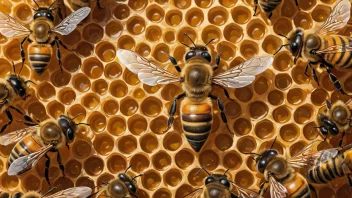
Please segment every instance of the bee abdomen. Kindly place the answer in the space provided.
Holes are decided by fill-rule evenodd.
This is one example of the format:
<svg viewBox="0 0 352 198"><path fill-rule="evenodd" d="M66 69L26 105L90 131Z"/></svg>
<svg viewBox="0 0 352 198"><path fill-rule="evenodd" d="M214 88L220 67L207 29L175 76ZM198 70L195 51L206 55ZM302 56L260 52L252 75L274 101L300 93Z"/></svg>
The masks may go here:
<svg viewBox="0 0 352 198"><path fill-rule="evenodd" d="M41 145L34 139L32 135L31 135L24 137L21 141L17 142L13 149L11 153L8 162L9 167L13 161L20 157L25 156L26 156L37 151L41 148Z"/></svg>
<svg viewBox="0 0 352 198"><path fill-rule="evenodd" d="M352 52L347 50L345 45L342 45L342 47L341 52L324 54L324 59L329 63L335 67L337 67L348 70L352 69ZM332 45L338 45L343 44L352 43L352 40L346 37L342 36L338 36L334 35L335 36L328 36L324 37L326 45L321 48L326 48Z"/></svg>
<svg viewBox="0 0 352 198"><path fill-rule="evenodd" d="M42 74L45 70L51 59L52 53L52 49L50 45L31 45L29 48L29 60L34 70L38 75Z"/></svg>
<svg viewBox="0 0 352 198"><path fill-rule="evenodd" d="M281 2L283 0L260 0L259 3L261 7L264 11L268 13L273 11Z"/></svg>
<svg viewBox="0 0 352 198"><path fill-rule="evenodd" d="M209 104L203 103L205 104L187 104L183 106L182 111L182 123L185 136L193 149L197 152L201 150L201 149L208 137L211 130L212 122L213 117L212 116L211 106Z"/></svg>
<svg viewBox="0 0 352 198"><path fill-rule="evenodd" d="M317 183L327 183L336 178L336 177L340 177L344 176L343 165L344 161L345 161L342 154L340 154L333 158L332 158L318 166L316 166L308 171L308 177L312 182Z"/></svg>

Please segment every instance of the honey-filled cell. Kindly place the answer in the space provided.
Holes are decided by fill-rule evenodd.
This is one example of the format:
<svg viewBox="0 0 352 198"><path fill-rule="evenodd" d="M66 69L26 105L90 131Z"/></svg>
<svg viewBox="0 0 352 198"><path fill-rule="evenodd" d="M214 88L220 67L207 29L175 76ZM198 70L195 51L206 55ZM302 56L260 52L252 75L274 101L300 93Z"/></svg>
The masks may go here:
<svg viewBox="0 0 352 198"><path fill-rule="evenodd" d="M116 99L109 98L111 99L108 99L102 102L102 110L108 115L115 115L119 110L119 106L118 101L114 100Z"/></svg>
<svg viewBox="0 0 352 198"><path fill-rule="evenodd" d="M93 156L88 158L84 161L84 169L87 174L91 176L97 176L101 174L103 172L104 168L104 160L97 156Z"/></svg>
<svg viewBox="0 0 352 198"><path fill-rule="evenodd" d="M78 43L76 47L76 52L79 56L84 57L88 57L92 55L94 50L94 46L88 42L84 41L82 41Z"/></svg>
<svg viewBox="0 0 352 198"><path fill-rule="evenodd" d="M93 93L89 93L91 94L87 94L82 97L81 102L82 104L86 109L93 110L99 106L100 104L100 97L97 95Z"/></svg>
<svg viewBox="0 0 352 198"><path fill-rule="evenodd" d="M53 101L49 103L48 103L46 107L47 111L51 117L58 119L60 115L64 115L65 113L65 108L63 104L55 100Z"/></svg>
<svg viewBox="0 0 352 198"><path fill-rule="evenodd" d="M218 155L212 150L206 150L201 152L198 159L199 161L200 166L205 167L203 166L207 166L208 171L209 170L213 170L217 168L219 164L220 160Z"/></svg>
<svg viewBox="0 0 352 198"><path fill-rule="evenodd" d="M104 68L104 76L109 79L115 79L121 75L122 73L122 69L120 65L116 62L114 62L107 64Z"/></svg>
<svg viewBox="0 0 352 198"><path fill-rule="evenodd" d="M161 188L161 189L156 190L154 194L153 193L153 198L167 198L172 196L171 192L169 192L171 191L165 188Z"/></svg>
<svg viewBox="0 0 352 198"><path fill-rule="evenodd" d="M183 176L181 172L179 171L181 170L176 169L172 169L168 171L167 171L165 175L164 174L164 179L166 183L167 186L175 187L176 186L182 181Z"/></svg>
<svg viewBox="0 0 352 198"><path fill-rule="evenodd" d="M60 102L66 105L70 105L71 104L75 101L76 97L76 93L70 88L64 88L60 90L58 94L58 98Z"/></svg>
<svg viewBox="0 0 352 198"><path fill-rule="evenodd" d="M103 135L97 135L94 140L93 145L94 149L101 155L107 155L113 150L114 146L114 139L110 136L106 134L101 134Z"/></svg>
<svg viewBox="0 0 352 198"><path fill-rule="evenodd" d="M145 35L146 39L151 42L156 42L160 40L161 39L163 32L162 34L162 29L160 27L156 26L149 26L146 30Z"/></svg>
<svg viewBox="0 0 352 198"><path fill-rule="evenodd" d="M176 154L174 159L177 166L182 169L186 169L194 163L195 157L191 152L190 150L186 149L180 151Z"/></svg>
<svg viewBox="0 0 352 198"><path fill-rule="evenodd" d="M110 172L114 174L120 173L126 170L127 166L127 162L125 157L121 155L117 154L116 154L109 156L107 159L107 167Z"/></svg>
<svg viewBox="0 0 352 198"><path fill-rule="evenodd" d="M134 136L128 135L129 136L124 136L117 141L117 146L119 151L126 154L130 154L134 152L137 148L137 140Z"/></svg>
<svg viewBox="0 0 352 198"><path fill-rule="evenodd" d="M188 10L186 14L186 20L189 25L193 27L195 27L199 26L203 23L204 19L204 15L202 11L198 8L193 8L189 10Z"/></svg>
<svg viewBox="0 0 352 198"><path fill-rule="evenodd" d="M244 118L240 118L236 120L233 125L234 130L236 133L237 134L242 135L240 136L248 134L251 130L252 129L252 125L250 121L248 119Z"/></svg>
<svg viewBox="0 0 352 198"><path fill-rule="evenodd" d="M130 9L128 5L122 4L120 4L118 5L114 8L112 12L116 19L121 20L126 19L130 14Z"/></svg>
<svg viewBox="0 0 352 198"><path fill-rule="evenodd" d="M244 24L250 21L252 15L250 10L246 7L242 6L238 6L233 9L231 13L232 15L233 20L238 24Z"/></svg>
<svg viewBox="0 0 352 198"><path fill-rule="evenodd" d="M42 100L47 101L51 100L56 95L56 91L52 84L51 84L47 82L45 82L41 83L37 88L38 90L37 94L37 97Z"/></svg>
<svg viewBox="0 0 352 198"><path fill-rule="evenodd" d="M41 185L40 186L41 182L40 179L38 177L31 174L29 175L27 175L23 180L23 184L22 182L23 187L27 190L37 191L39 190Z"/></svg>
<svg viewBox="0 0 352 198"><path fill-rule="evenodd" d="M289 124L282 126L280 129L280 135L283 140L287 142L292 142L298 138L300 131L299 133L299 128L294 124Z"/></svg>
<svg viewBox="0 0 352 198"><path fill-rule="evenodd" d="M224 134L220 134L216 136L215 140L215 144L218 149L222 151L228 150L232 145L233 144L233 140L229 133L228 135Z"/></svg>
<svg viewBox="0 0 352 198"><path fill-rule="evenodd" d="M92 149L92 145L88 142L83 140L76 140L73 144L72 148L72 152L75 157L79 159L83 159L87 158L90 154Z"/></svg>
<svg viewBox="0 0 352 198"><path fill-rule="evenodd" d="M235 183L243 187L247 188L251 186L254 182L254 178L253 174L246 170L242 170L238 172L235 176Z"/></svg>
<svg viewBox="0 0 352 198"><path fill-rule="evenodd" d="M140 55L145 57L149 55L151 53L151 49L149 45L145 43L141 43L137 45L136 48L135 52L136 52Z"/></svg>
<svg viewBox="0 0 352 198"><path fill-rule="evenodd" d="M121 113L122 113L126 116L131 116L135 114L139 108L139 106L136 100L135 100L131 98L127 98L123 99L120 103L120 109ZM149 108L151 107L146 107Z"/></svg>
<svg viewBox="0 0 352 198"><path fill-rule="evenodd" d="M163 9L159 6L154 4L155 5L148 6L146 10L146 14L148 19L149 20L153 22L160 22L164 17L165 13Z"/></svg>
<svg viewBox="0 0 352 198"><path fill-rule="evenodd" d="M251 152L255 149L257 145L255 144L257 144L253 137L247 136L243 136L245 137L242 137L238 140L237 145L237 149L242 153Z"/></svg>
<svg viewBox="0 0 352 198"><path fill-rule="evenodd" d="M142 102L141 106L141 110L143 113L145 115L149 117L156 117L161 112L162 108L162 104L160 100L154 97L148 97Z"/></svg>
<svg viewBox="0 0 352 198"><path fill-rule="evenodd" d="M65 173L70 177L74 178L79 176L81 173L82 168L82 164L78 161L74 159L73 159L69 161L64 165L68 168L65 169Z"/></svg>
<svg viewBox="0 0 352 198"><path fill-rule="evenodd" d="M312 106L310 105L304 105L297 108L294 113L294 117L295 121L299 124L304 124L308 122L312 119L314 114L314 110Z"/></svg>
<svg viewBox="0 0 352 198"><path fill-rule="evenodd" d="M169 48L166 44L162 43L156 45L154 50L153 51L152 56L158 61L163 63L169 61L169 57L168 55L170 52Z"/></svg>
<svg viewBox="0 0 352 198"><path fill-rule="evenodd" d="M170 155L167 153L163 151L160 151L153 156L152 161L153 167L158 170L164 170L168 169L171 164L172 160Z"/></svg>
<svg viewBox="0 0 352 198"><path fill-rule="evenodd" d="M117 116L110 118L107 125L107 131L111 134L115 136L121 135L122 134L126 131L127 125L125 119L122 117Z"/></svg>
<svg viewBox="0 0 352 198"><path fill-rule="evenodd" d="M166 150L170 151L174 151L178 150L181 146L182 144L182 140L181 136L177 133L174 133L170 132L166 134L163 140L163 145Z"/></svg>
<svg viewBox="0 0 352 198"><path fill-rule="evenodd" d="M230 152L224 155L223 160L224 167L228 169L234 170L238 169L241 165L242 163L242 159L240 155L236 152L232 152L234 151Z"/></svg>
<svg viewBox="0 0 352 198"><path fill-rule="evenodd" d="M275 121L279 123L285 123L290 120L291 116L291 110L286 106L281 106L275 109L274 110L272 114Z"/></svg>
<svg viewBox="0 0 352 198"><path fill-rule="evenodd" d="M233 43L237 43L241 41L243 39L244 35L243 28L238 25L234 23L230 23L232 24L227 25L224 30L223 32L224 38L228 41Z"/></svg>
<svg viewBox="0 0 352 198"><path fill-rule="evenodd" d="M15 176L9 176L6 171L5 173L2 174L1 179L1 185L2 187L7 189L10 190L14 190L19 184L19 179Z"/></svg>
<svg viewBox="0 0 352 198"><path fill-rule="evenodd" d="M254 19L249 22L247 26L247 35L248 35L253 39L258 40L262 39L265 35L267 31L266 27L263 21L262 21L258 19Z"/></svg>
<svg viewBox="0 0 352 198"><path fill-rule="evenodd" d="M165 19L166 23L170 26L176 26L180 25L183 20L183 17L182 13L178 10L171 10L167 12L166 15Z"/></svg>
<svg viewBox="0 0 352 198"><path fill-rule="evenodd" d="M16 18L17 18L22 21L25 22L29 21L32 17L33 16L32 13L30 6L29 6L26 4L20 4L16 7L15 8L15 14Z"/></svg>
<svg viewBox="0 0 352 198"><path fill-rule="evenodd" d="M133 155L133 156L130 160L131 169L135 172L140 173L144 173L144 172L150 165L150 159L146 155L139 153L140 154Z"/></svg>
<svg viewBox="0 0 352 198"><path fill-rule="evenodd" d="M92 189L96 188L95 187L94 182L94 180L88 177L79 177L76 181L76 186L86 186L91 188Z"/></svg>
<svg viewBox="0 0 352 198"><path fill-rule="evenodd" d="M315 7L311 14L312 17L315 22L324 22L331 12L331 7L330 7L323 5L319 5Z"/></svg>
<svg viewBox="0 0 352 198"><path fill-rule="evenodd" d="M124 35L120 37L119 38L117 43L119 48L122 49L126 49L130 50L134 48L136 44L134 39L130 36L126 35Z"/></svg>
<svg viewBox="0 0 352 198"><path fill-rule="evenodd" d="M118 38L122 33L123 31L123 27L121 23L119 21L115 20L112 20L108 22L105 28L105 34L111 38L114 39Z"/></svg>
<svg viewBox="0 0 352 198"><path fill-rule="evenodd" d="M159 145L158 144L158 140L156 136L151 134L147 134L143 136L142 136L140 140L140 145L143 151L147 153L152 153L157 149Z"/></svg>
<svg viewBox="0 0 352 198"><path fill-rule="evenodd" d="M86 25L83 30L82 33L83 38L90 43L94 44L99 42L103 37L104 35L104 31L102 27L97 24L93 23Z"/></svg>

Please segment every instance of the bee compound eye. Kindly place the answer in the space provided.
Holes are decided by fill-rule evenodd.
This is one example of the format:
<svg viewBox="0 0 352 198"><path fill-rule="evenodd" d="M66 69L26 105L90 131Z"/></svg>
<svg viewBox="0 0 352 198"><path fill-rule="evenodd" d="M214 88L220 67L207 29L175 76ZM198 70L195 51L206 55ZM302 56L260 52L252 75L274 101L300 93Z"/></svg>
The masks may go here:
<svg viewBox="0 0 352 198"><path fill-rule="evenodd" d="M221 178L220 183L227 187L230 187L230 184L228 180L226 179L222 179Z"/></svg>
<svg viewBox="0 0 352 198"><path fill-rule="evenodd" d="M214 178L210 176L211 177L207 177L205 181L205 184L208 184L215 181L215 178Z"/></svg>

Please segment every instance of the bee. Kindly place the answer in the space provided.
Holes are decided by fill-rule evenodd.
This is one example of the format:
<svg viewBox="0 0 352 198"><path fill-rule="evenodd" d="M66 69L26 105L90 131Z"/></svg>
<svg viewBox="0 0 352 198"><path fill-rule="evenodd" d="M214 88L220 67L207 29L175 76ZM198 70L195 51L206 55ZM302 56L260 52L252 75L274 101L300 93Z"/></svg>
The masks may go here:
<svg viewBox="0 0 352 198"><path fill-rule="evenodd" d="M183 197L196 198L237 198L237 196L233 194L230 190L231 183L235 183L229 180L228 181L226 174L228 170L225 171L224 174L211 174L204 168L206 167L202 167L197 173L196 175L197 175L203 170L209 175L206 177L204 186L201 188L199 188L190 193Z"/></svg>
<svg viewBox="0 0 352 198"><path fill-rule="evenodd" d="M5 79L1 78L0 81L0 113L6 112L5 113L9 121L1 127L0 132L1 133L5 131L9 125L11 125L13 121L13 117L11 111L10 113L10 109L14 110L25 117L26 120L31 120L29 116L26 115L17 108L13 106L13 104L18 96L20 98L24 101L26 99L31 96L27 93L28 91L28 83L32 83L35 84L34 82L30 80L26 80L19 75L21 74L16 74L15 67L14 63L12 63L14 71L14 73L10 75Z"/></svg>
<svg viewBox="0 0 352 198"><path fill-rule="evenodd" d="M21 41L20 46L22 62L22 70L26 58L23 45L27 40L30 44L28 45L29 61L32 67L37 74L40 75L44 72L51 59L53 46L56 45L56 54L61 71L63 71L61 57L60 45L66 49L69 50L56 35L56 33L63 35L67 35L71 33L83 19L87 17L90 12L90 8L82 8L74 12L66 18L58 25L54 28L54 21L53 10L57 8L51 8L57 0L56 0L48 7L40 7L37 2L33 0L37 6L37 9L33 8L35 12L33 19L28 28L12 17L0 11L0 33L6 37L13 38L11 37L25 36L23 40Z"/></svg>
<svg viewBox="0 0 352 198"><path fill-rule="evenodd" d="M289 159L281 155L277 151L272 148L276 140L276 137L269 150L264 150L261 154L253 153L245 153L248 154L254 154L258 156L254 159L256 163L256 167L258 172L264 175L265 181L260 185L260 189L257 196L265 197L264 196L269 186L270 188L270 194L272 198L276 198L291 197L295 198L310 197L311 195L311 191L315 192L314 188L308 184L304 177L299 173L294 170L294 168L301 168L308 165L310 158L308 160L307 156L312 157L309 153L313 153L313 144L310 144L305 147L298 153Z"/></svg>
<svg viewBox="0 0 352 198"><path fill-rule="evenodd" d="M328 149L320 151L314 154L315 158L314 163L311 163L311 167L308 172L308 179L313 183L319 184L323 183L327 183L338 177L346 176L350 187L352 188L352 180L350 175L352 170L351 166L352 154L352 143L343 147L333 148ZM309 160L312 161L314 160Z"/></svg>
<svg viewBox="0 0 352 198"><path fill-rule="evenodd" d="M273 58L268 56L256 57L246 61L228 70L217 75L213 76L213 71L217 69L220 63L220 52L215 59L215 66L209 66L212 58L206 46L215 39L212 39L204 45L196 45L192 39L185 33L185 34L192 42L194 46L191 47L184 43L181 43L190 49L185 56L185 65L182 71L174 57L168 55L171 62L181 75L176 75L151 62L145 58L132 51L121 49L117 50L117 56L120 62L128 68L132 72L138 74L139 79L146 84L152 86L159 84L167 84L175 82L180 82L184 92L174 98L170 111L170 115L167 128L164 132L168 131L173 123L178 100L185 98L180 105L183 130L186 137L192 148L198 153L207 139L211 130L213 115L213 111L211 99L216 100L221 113L221 117L227 128L232 133L227 123L227 119L224 110L224 105L220 98L214 95L210 94L213 84L221 85L224 90L226 96L231 100L228 93L225 88L238 88L246 86L250 84L255 80L255 76L266 70L273 63Z"/></svg>
<svg viewBox="0 0 352 198"><path fill-rule="evenodd" d="M259 4L263 11L267 13L268 13L268 18L270 19L272 16L272 12L277 8L275 7L279 6L282 1L283 0L254 0L255 5L254 12L253 16L256 16L256 13L258 5ZM298 9L299 9L298 0L295 0L295 3Z"/></svg>
<svg viewBox="0 0 352 198"><path fill-rule="evenodd" d="M79 114L72 119L65 115L60 115L58 120L52 119L48 119L42 122L35 120L39 123L37 124L26 121L22 122L30 127L18 130L17 130L2 136L0 136L0 144L5 146L14 143L16 143L12 150L12 151L8 160L8 175L19 175L28 171L44 156L47 159L45 167L45 176L47 183L51 186L49 179L49 175L50 159L46 152L57 152L57 161L62 172L63 176L65 176L64 167L61 161L61 156L58 150L66 143L67 147L74 140L77 126L84 123L80 123L76 124L73 120L81 114Z"/></svg>
<svg viewBox="0 0 352 198"><path fill-rule="evenodd" d="M335 88L342 94L346 94L336 76L331 72L333 67L334 68L345 71L352 71L352 44L351 46L352 41L349 37L337 35L332 35L332 34L345 26L349 20L351 4L349 0L341 0L334 8L330 14L317 31L313 32L305 30L299 28L291 32L288 37L281 35L288 39L289 43L281 46L274 55L278 53L284 46L290 46L288 47L293 57L295 55L294 64L300 56L308 63L305 69L305 73L308 77L307 71L310 66L314 81L319 85L319 82L315 68L313 66L320 64L320 66L325 68Z"/></svg>
<svg viewBox="0 0 352 198"><path fill-rule="evenodd" d="M54 189L55 191L56 187L51 188L49 191L44 194L43 195L34 191L30 191L25 193L15 193L14 195L10 196L10 194L5 192L1 193L0 197L3 198L50 198L57 198L61 197L70 198L85 198L91 194L92 190L91 188L87 187L79 186L81 187L76 187L70 188L63 190L51 195L47 195L50 194Z"/></svg>
<svg viewBox="0 0 352 198"><path fill-rule="evenodd" d="M144 175L142 174L132 177L128 175L127 176L127 171L131 168L131 164L124 172L125 173L119 173L116 179L113 180L108 183L104 183L105 187L101 190L87 197L88 198L90 198L94 196L99 197L100 194L105 191L106 195L109 197L114 198L118 198L129 197L138 198L136 194L138 187L135 180L138 176L139 177Z"/></svg>
<svg viewBox="0 0 352 198"><path fill-rule="evenodd" d="M343 146L342 145L346 130L350 128L351 126L351 109L344 102L340 100L336 101L333 105L329 102L331 101L326 100L327 111L324 112L318 115L317 118L316 122L318 126L312 128L318 128L321 133L321 134L325 136L324 141L325 141L328 135L336 136L337 135L341 132L342 132L342 136L339 143L339 147Z"/></svg>

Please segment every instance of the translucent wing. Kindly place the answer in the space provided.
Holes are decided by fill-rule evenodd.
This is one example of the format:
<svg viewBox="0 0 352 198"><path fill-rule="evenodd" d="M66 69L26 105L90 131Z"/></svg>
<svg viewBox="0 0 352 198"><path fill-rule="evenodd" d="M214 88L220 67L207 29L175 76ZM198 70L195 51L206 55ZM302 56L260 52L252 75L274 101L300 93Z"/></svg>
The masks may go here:
<svg viewBox="0 0 352 198"><path fill-rule="evenodd" d="M250 84L255 80L255 76L263 72L271 65L273 61L272 57L267 56L265 57L256 57L248 60L243 63L240 64L227 71L221 73L213 77L213 82L224 87L234 88L238 88L246 86Z"/></svg>
<svg viewBox="0 0 352 198"><path fill-rule="evenodd" d="M249 189L244 188L234 183L233 183L239 194L239 196L237 197L242 198L261 198L261 196L256 192Z"/></svg>
<svg viewBox="0 0 352 198"><path fill-rule="evenodd" d="M276 179L272 176L269 177L270 187L270 192L271 198L286 198L288 193L286 188L280 183L276 181Z"/></svg>
<svg viewBox="0 0 352 198"><path fill-rule="evenodd" d="M91 194L92 190L91 188L87 187L75 187L60 191L54 194L49 196L45 196L45 198L85 198L89 196Z"/></svg>
<svg viewBox="0 0 352 198"><path fill-rule="evenodd" d="M317 140L312 142L305 147L298 153L294 156L292 158L288 159L288 161L293 167L300 168L315 166L316 165L326 161L332 157L334 157L338 154L338 150L337 148L333 148L325 150L318 151L317 148L318 146L322 141Z"/></svg>
<svg viewBox="0 0 352 198"><path fill-rule="evenodd" d="M315 51L316 54L332 54L345 52L350 51L352 51L352 43L348 42L350 43L338 44L340 45L334 45L327 47L327 48Z"/></svg>
<svg viewBox="0 0 352 198"><path fill-rule="evenodd" d="M17 21L12 17L0 11L0 33L6 37L10 37L8 38L14 37L28 35L31 31L23 25Z"/></svg>
<svg viewBox="0 0 352 198"><path fill-rule="evenodd" d="M204 187L202 188L196 189L196 190L190 193L183 197L184 198L196 198L201 197L202 193L203 193L205 188Z"/></svg>
<svg viewBox="0 0 352 198"><path fill-rule="evenodd" d="M56 32L62 35L67 35L71 33L77 26L82 20L88 16L91 10L89 7L83 7L74 12L66 18L57 26L51 31Z"/></svg>
<svg viewBox="0 0 352 198"><path fill-rule="evenodd" d="M10 133L6 134L2 136L0 136L0 145L2 145L6 146L10 144L15 143L19 141L25 136L30 133L34 132L38 127L36 126L31 126L26 128L14 131Z"/></svg>
<svg viewBox="0 0 352 198"><path fill-rule="evenodd" d="M315 33L322 35L332 32L334 32L342 28L346 25L349 20L350 16L350 10L351 4L349 0L341 0L334 8L329 16Z"/></svg>
<svg viewBox="0 0 352 198"><path fill-rule="evenodd" d="M117 56L120 62L125 66L132 72L138 75L138 78L145 84L152 86L154 86L158 84L166 84L174 82L180 82L181 78L156 65L145 58L132 51L128 50L120 49L117 52Z"/></svg>
<svg viewBox="0 0 352 198"><path fill-rule="evenodd" d="M30 169L34 166L36 165L40 158L44 156L44 154L48 152L53 147L50 143L50 145L43 147L38 151L30 154L29 155L18 158L14 161L11 164L8 170L8 175L17 175L22 173Z"/></svg>

